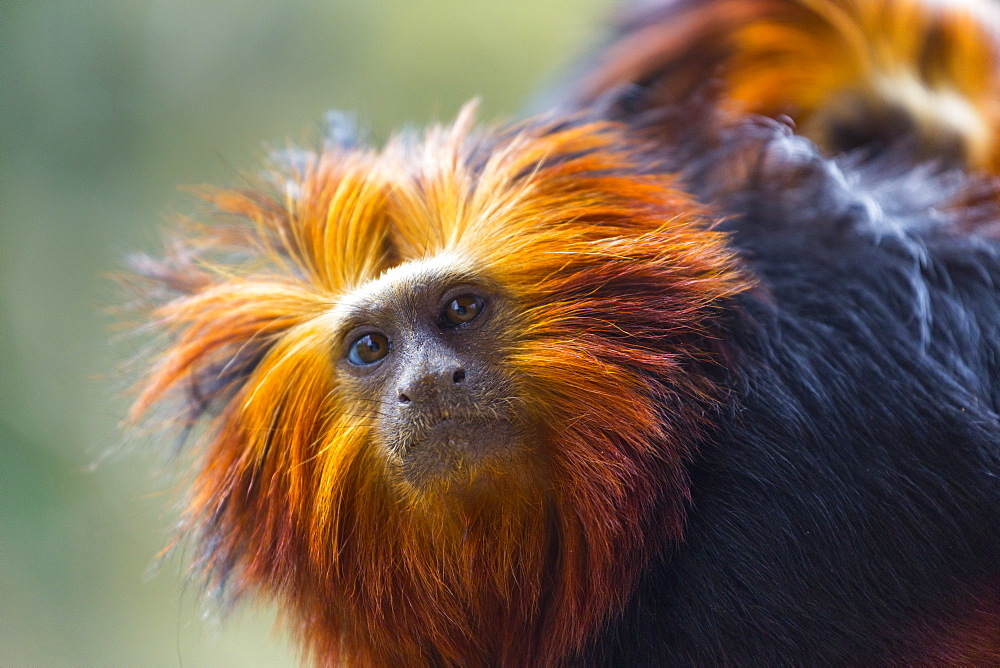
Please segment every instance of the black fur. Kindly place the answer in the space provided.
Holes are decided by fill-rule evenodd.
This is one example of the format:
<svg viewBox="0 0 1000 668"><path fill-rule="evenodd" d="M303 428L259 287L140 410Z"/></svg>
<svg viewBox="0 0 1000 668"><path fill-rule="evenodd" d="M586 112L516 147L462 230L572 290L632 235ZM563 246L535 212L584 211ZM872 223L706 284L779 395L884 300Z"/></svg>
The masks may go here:
<svg viewBox="0 0 1000 668"><path fill-rule="evenodd" d="M966 177L925 167L901 167L890 150L876 159L827 161L811 144L775 122L749 120L724 130L723 141L670 146L692 190L723 210L736 245L762 286L734 302L724 346L731 364L725 381L731 392L690 470L693 493L685 541L648 575L621 619L613 622L594 648L595 656L619 665L873 665L919 661L948 624L955 624L978 596L1000 611L1000 286L1000 245L964 227L948 207L968 184Z"/></svg>

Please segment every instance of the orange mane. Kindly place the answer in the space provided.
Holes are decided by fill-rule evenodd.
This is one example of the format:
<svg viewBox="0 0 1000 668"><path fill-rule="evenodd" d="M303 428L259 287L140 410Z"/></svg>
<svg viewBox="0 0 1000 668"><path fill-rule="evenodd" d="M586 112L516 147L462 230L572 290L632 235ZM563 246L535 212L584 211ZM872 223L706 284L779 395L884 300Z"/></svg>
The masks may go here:
<svg viewBox="0 0 1000 668"><path fill-rule="evenodd" d="M316 663L400 664L555 664L570 661L605 618L622 608L642 567L681 537L689 488L684 466L697 444L704 414L718 393L702 371L714 363L713 342L723 301L747 286L729 250L700 207L675 190L671 178L640 162L643 152L610 124L530 124L476 135L467 108L452 127L430 129L422 141L396 139L380 152L337 148L297 155L252 191L210 191L204 196L223 218L215 225L190 228L164 261L141 263L155 303L151 318L168 337L133 406L132 420L149 419L154 406L180 401L182 426L203 425L195 478L181 533L196 535L203 555L197 566L210 585L278 601L284 617ZM486 491L453 480L443 488L417 489L407 484L370 429L376 408L339 379L334 363L336 331L329 314L350 294L395 266L435 257L451 257L502 287L521 311L504 354L520 384L518 397L535 433L523 466L489 471Z"/></svg>

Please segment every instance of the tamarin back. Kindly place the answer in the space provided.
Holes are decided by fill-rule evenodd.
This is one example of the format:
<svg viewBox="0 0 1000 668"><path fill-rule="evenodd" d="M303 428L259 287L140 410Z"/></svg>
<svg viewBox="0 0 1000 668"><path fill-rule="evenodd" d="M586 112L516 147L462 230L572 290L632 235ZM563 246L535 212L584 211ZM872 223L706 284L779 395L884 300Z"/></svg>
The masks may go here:
<svg viewBox="0 0 1000 668"><path fill-rule="evenodd" d="M863 178L830 165L808 143L778 126L754 122L728 131L725 149L703 156L702 174L726 172L736 150L760 157L766 173L749 173L743 184L728 183L726 202L734 218L724 224L760 288L738 295L725 337L731 401L721 403L711 432L690 469L692 497L683 545L649 573L610 643L610 655L624 664L847 665L994 665L1000 658L1000 489L998 485L1000 318L997 290L999 249L989 234L972 233L947 215L949 191L937 178L921 172ZM925 194L909 203L896 198L907 191ZM803 191L820 205L804 206Z"/></svg>

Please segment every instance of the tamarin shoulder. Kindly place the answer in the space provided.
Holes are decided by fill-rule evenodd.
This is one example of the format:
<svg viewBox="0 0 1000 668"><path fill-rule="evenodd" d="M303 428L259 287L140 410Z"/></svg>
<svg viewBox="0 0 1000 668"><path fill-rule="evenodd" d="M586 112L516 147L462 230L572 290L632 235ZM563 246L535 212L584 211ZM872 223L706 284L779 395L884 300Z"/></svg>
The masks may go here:
<svg viewBox="0 0 1000 668"><path fill-rule="evenodd" d="M316 665L646 665L987 664L1000 662L1000 247L996 239L998 187L992 180L990 106L974 87L990 77L988 16L903 0L865 5L847 0L713 0L666 2L645 11L593 65L570 112L502 127L476 128L471 107L454 122L371 149L338 131L320 149L284 152L246 189L206 189L204 222L179 227L162 258L138 257L133 271L146 329L160 332L130 418L155 427L176 426L196 451L179 537L196 545L195 573L223 596L275 600L286 626ZM913 68L938 92L948 77L989 132L972 132L949 110L947 132L924 134L923 116L888 135L865 72ZM824 69L807 96L791 71L802 65ZM968 81L949 57L982 64ZM835 46L854 60L819 62ZM846 117L852 132L830 133ZM928 43L907 41L906 25ZM869 136L849 124L872 122Z"/></svg>

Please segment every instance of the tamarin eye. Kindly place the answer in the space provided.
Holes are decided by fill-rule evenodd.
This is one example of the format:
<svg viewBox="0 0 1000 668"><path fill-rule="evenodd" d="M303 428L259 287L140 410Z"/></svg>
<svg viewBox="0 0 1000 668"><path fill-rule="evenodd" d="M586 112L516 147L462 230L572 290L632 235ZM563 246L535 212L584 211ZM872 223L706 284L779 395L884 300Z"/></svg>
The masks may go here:
<svg viewBox="0 0 1000 668"><path fill-rule="evenodd" d="M380 360L386 356L391 348L391 344L387 337L379 333L371 332L360 337L351 344L348 354L348 360L352 363L358 365L367 365L372 364Z"/></svg>
<svg viewBox="0 0 1000 668"><path fill-rule="evenodd" d="M460 296L452 300L444 309L441 315L441 324L446 327L458 327L472 321L482 312L483 300L477 296L469 294Z"/></svg>

